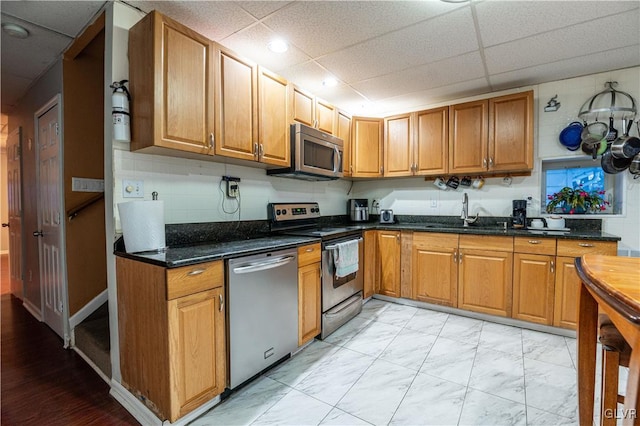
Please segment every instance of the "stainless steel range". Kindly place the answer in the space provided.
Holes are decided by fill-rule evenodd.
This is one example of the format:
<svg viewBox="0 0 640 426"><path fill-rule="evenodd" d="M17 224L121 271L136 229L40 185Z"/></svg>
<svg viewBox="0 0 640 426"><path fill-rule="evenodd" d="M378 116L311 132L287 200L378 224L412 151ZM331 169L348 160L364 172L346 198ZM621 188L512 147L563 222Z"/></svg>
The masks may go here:
<svg viewBox="0 0 640 426"><path fill-rule="evenodd" d="M325 338L360 312L362 308L363 282L364 271L363 266L364 251L363 246L362 229L357 226L345 226L323 227L319 226L321 216L318 203L271 203L267 206L272 231L292 235L319 237L322 241L322 324L321 339ZM356 271L339 278L336 273L336 252L338 244L357 240L358 248L358 267Z"/></svg>

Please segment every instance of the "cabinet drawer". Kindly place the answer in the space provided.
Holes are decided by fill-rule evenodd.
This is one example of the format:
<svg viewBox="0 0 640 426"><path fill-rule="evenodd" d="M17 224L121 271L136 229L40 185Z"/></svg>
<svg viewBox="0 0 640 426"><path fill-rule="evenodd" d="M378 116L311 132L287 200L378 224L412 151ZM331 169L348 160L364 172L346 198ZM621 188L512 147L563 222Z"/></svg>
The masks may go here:
<svg viewBox="0 0 640 426"><path fill-rule="evenodd" d="M521 237L514 237L514 251L520 253L542 254L547 255L556 255L556 238Z"/></svg>
<svg viewBox="0 0 640 426"><path fill-rule="evenodd" d="M585 254L594 254L617 255L617 243L608 241L580 240L570 240L558 239L557 244L557 255L560 256L579 257Z"/></svg>
<svg viewBox="0 0 640 426"><path fill-rule="evenodd" d="M203 263L195 265L167 270L167 300L171 300L176 298L219 287L224 284L224 272L223 261L216 261L214 262Z"/></svg>
<svg viewBox="0 0 640 426"><path fill-rule="evenodd" d="M513 252L513 237L491 236L467 235L460 235L459 244L460 249L470 249L494 251Z"/></svg>
<svg viewBox="0 0 640 426"><path fill-rule="evenodd" d="M298 267L305 266L309 264L321 261L321 243L317 243L298 247Z"/></svg>
<svg viewBox="0 0 640 426"><path fill-rule="evenodd" d="M444 248L449 248L456 249L458 246L458 235L454 234L435 233L421 232L413 232L413 246L422 246Z"/></svg>

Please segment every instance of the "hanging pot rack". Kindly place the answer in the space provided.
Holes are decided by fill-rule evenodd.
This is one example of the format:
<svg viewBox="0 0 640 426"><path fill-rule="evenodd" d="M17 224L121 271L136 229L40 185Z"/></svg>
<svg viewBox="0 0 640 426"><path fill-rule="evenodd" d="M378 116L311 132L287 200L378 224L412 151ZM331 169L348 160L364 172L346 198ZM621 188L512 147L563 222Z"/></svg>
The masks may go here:
<svg viewBox="0 0 640 426"><path fill-rule="evenodd" d="M631 116L635 118L637 111L635 99L629 94L615 89L618 83L614 81L605 82L606 89L589 98L581 107L578 116L586 120L587 116L597 116L601 114L612 116L616 113L621 113L621 118Z"/></svg>

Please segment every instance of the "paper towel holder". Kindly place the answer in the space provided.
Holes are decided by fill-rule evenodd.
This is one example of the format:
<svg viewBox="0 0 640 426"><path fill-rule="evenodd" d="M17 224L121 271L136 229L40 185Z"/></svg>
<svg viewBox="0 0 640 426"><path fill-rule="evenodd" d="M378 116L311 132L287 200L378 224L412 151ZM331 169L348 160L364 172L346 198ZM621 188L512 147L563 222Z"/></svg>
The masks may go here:
<svg viewBox="0 0 640 426"><path fill-rule="evenodd" d="M157 201L158 197L158 193L157 191L153 191L152 194L152 199L153 201Z"/></svg>

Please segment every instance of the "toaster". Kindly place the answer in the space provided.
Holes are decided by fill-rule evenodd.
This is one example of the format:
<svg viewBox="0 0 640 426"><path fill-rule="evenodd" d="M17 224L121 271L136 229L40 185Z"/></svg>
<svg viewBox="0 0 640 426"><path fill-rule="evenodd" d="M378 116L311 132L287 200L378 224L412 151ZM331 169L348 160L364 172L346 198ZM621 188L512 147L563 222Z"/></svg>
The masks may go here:
<svg viewBox="0 0 640 426"><path fill-rule="evenodd" d="M382 209L380 212L380 218L379 222L382 223L395 223L393 210L389 209Z"/></svg>

